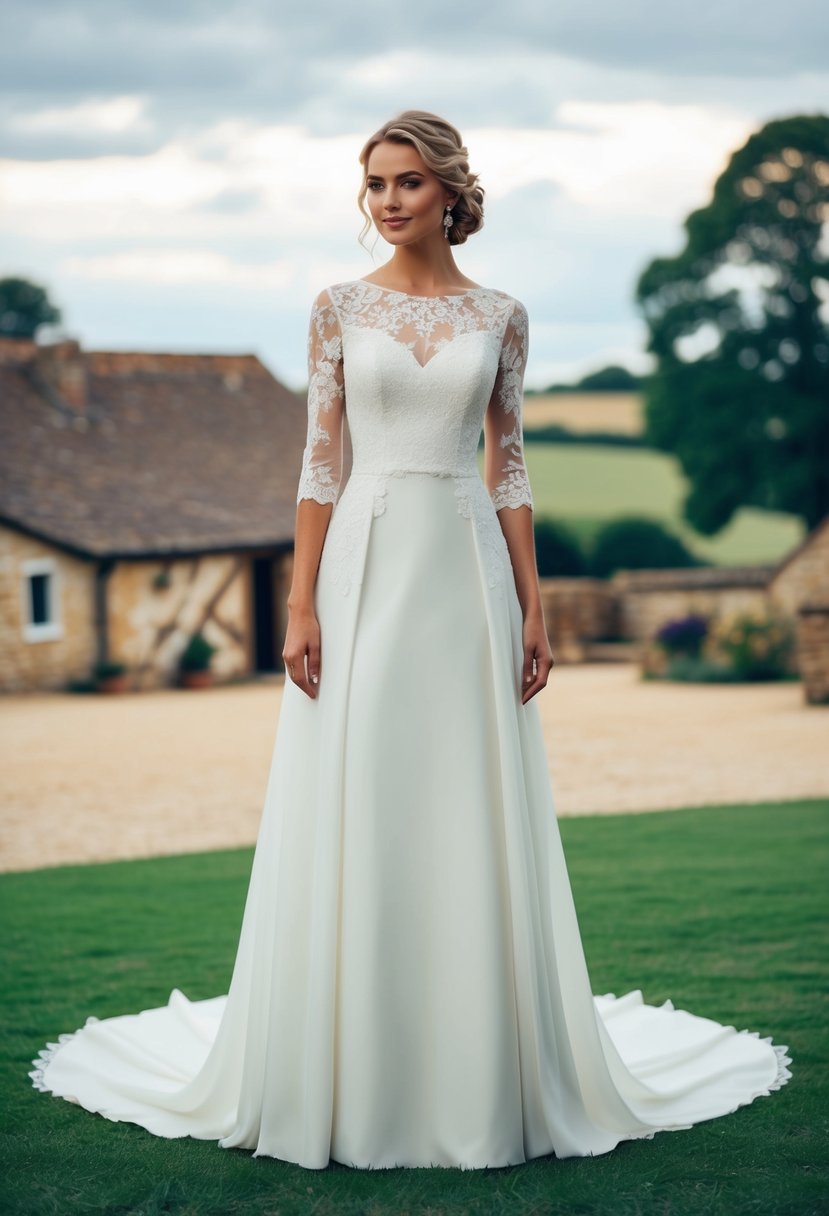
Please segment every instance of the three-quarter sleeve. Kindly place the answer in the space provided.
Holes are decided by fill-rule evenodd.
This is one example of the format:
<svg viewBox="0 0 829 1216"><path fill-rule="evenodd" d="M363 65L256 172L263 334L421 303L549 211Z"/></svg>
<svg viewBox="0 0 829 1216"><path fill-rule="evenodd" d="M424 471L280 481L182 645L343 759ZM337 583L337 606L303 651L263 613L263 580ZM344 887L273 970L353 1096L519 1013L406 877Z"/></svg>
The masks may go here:
<svg viewBox="0 0 829 1216"><path fill-rule="evenodd" d="M516 508L524 504L533 509L533 499L524 457L523 430L523 383L528 351L528 315L525 306L516 299L504 331L495 382L485 416L485 485L496 510L506 507Z"/></svg>
<svg viewBox="0 0 829 1216"><path fill-rule="evenodd" d="M297 494L297 503L305 497L323 503L335 503L338 497L343 465L343 422L345 406L342 336L338 312L326 288L316 298L312 307L307 341L308 364L307 433Z"/></svg>

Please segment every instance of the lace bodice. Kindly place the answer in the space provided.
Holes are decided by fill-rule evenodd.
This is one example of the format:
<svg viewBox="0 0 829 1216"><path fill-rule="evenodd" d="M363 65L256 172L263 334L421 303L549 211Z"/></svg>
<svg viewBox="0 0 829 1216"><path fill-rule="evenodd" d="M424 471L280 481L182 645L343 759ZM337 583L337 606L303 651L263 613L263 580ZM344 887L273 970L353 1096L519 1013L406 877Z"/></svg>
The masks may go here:
<svg viewBox="0 0 829 1216"><path fill-rule="evenodd" d="M359 280L340 282L321 291L313 303L308 334L308 428L297 497L335 504L339 495L343 466L343 420L347 417L353 452L352 473L398 474L410 470L450 476L477 472L476 455L483 427L485 438L485 486L496 509L534 504L524 460L522 419L523 381L528 345L528 316L523 304L501 290L479 287L448 296L424 297L400 292Z"/></svg>

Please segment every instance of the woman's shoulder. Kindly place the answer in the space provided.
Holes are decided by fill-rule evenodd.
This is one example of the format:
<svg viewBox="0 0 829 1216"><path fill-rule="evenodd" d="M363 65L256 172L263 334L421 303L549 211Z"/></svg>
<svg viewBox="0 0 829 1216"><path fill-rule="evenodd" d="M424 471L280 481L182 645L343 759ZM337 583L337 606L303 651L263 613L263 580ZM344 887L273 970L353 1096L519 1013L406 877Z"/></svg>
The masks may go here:
<svg viewBox="0 0 829 1216"><path fill-rule="evenodd" d="M524 303L520 299L501 289L494 288L489 290L501 300L509 309L511 313L517 316L522 314L526 319L527 313L527 309Z"/></svg>

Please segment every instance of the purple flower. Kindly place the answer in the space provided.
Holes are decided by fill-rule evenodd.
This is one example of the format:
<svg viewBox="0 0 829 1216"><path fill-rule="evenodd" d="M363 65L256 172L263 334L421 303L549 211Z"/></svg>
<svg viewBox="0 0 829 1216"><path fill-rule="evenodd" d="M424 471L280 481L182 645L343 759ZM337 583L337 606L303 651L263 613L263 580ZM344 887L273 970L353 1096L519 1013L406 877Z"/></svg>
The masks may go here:
<svg viewBox="0 0 829 1216"><path fill-rule="evenodd" d="M654 636L654 640L669 653L683 653L698 655L708 631L708 619L698 614L690 614L682 618L672 619L663 624Z"/></svg>

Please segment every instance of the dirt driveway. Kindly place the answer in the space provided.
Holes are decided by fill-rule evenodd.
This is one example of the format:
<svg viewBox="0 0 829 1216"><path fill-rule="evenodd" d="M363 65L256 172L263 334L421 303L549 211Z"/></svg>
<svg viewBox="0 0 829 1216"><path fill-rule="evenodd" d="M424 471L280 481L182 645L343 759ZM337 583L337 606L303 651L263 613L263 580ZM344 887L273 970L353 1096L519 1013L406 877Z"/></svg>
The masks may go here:
<svg viewBox="0 0 829 1216"><path fill-rule="evenodd" d="M266 786L282 692L282 678L198 692L171 690L112 697L49 693L0 696L0 870L21 870L66 863L152 856L252 844L255 840ZM752 686L685 686L639 681L636 665L607 663L559 667L539 697L557 812L562 816L829 795L829 707L806 707L799 683Z"/></svg>

